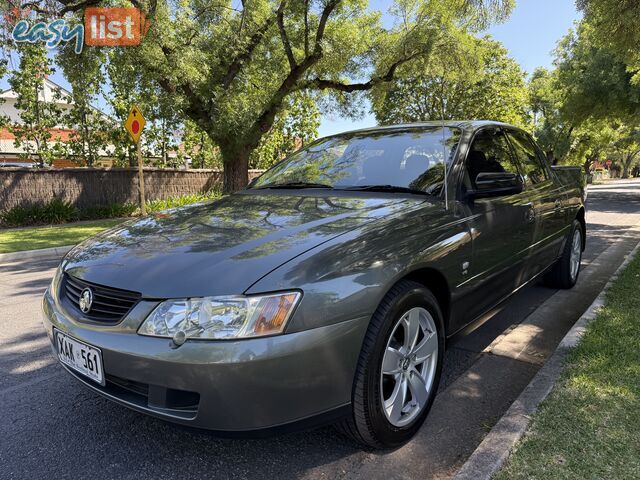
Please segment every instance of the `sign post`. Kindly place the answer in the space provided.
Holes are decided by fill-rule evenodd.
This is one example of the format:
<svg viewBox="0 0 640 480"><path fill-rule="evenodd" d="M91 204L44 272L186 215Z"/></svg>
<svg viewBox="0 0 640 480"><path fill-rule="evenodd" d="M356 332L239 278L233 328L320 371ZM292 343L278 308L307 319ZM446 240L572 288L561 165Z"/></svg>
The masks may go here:
<svg viewBox="0 0 640 480"><path fill-rule="evenodd" d="M140 202L140 207L142 215L146 215L146 205L144 181L143 168L143 162L141 146L141 134L146 122L144 117L138 107L133 105L126 120L124 126L132 139L136 146L136 151L138 167L139 190Z"/></svg>

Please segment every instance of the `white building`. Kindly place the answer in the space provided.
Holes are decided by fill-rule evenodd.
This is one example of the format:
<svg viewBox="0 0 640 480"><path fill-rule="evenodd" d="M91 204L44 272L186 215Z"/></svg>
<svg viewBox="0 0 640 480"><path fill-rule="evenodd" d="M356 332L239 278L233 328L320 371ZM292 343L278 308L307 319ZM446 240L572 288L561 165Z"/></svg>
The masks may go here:
<svg viewBox="0 0 640 480"><path fill-rule="evenodd" d="M45 78L43 88L38 93L40 101L50 103L55 102L63 113L62 118L71 107L71 93L48 78ZM1 128L0 133L0 162L9 162L24 161L24 155L29 152L22 146L16 146L14 142L15 136L6 128ZM0 115L6 116L11 123L22 124L20 113L16 107L17 93L10 88L0 93ZM49 143L52 147L57 142L63 143L68 142L73 131L61 123L51 130L51 139ZM78 165L67 159L58 159L54 161L54 167L77 167ZM106 158L100 162L103 166L111 166L113 162L109 157L108 151L113 151L113 147L99 153ZM99 114L107 117L104 113L96 109ZM34 151L34 146L29 150Z"/></svg>

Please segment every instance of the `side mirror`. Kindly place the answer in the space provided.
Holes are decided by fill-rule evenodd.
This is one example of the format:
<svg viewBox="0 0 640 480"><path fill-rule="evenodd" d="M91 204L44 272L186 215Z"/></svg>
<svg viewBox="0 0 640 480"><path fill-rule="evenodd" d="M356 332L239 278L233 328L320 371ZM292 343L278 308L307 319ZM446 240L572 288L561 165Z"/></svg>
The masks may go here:
<svg viewBox="0 0 640 480"><path fill-rule="evenodd" d="M498 173L490 172L486 173L479 173L476 178L476 189L468 192L467 195L470 198L485 198L511 195L521 193L524 189L524 182L520 174L502 172Z"/></svg>

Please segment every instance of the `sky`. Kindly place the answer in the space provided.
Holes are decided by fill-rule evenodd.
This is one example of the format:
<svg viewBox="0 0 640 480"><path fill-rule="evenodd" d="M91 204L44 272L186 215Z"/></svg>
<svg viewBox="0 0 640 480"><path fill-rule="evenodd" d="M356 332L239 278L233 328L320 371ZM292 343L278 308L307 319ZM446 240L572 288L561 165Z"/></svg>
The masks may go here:
<svg viewBox="0 0 640 480"><path fill-rule="evenodd" d="M567 32L579 18L575 5L575 0L516 0L516 7L511 17L503 24L494 26L487 31L494 39L502 42L509 51L511 56L519 62L526 72L531 73L538 67L551 67L556 44ZM333 118L327 115L323 116L319 131L321 137L353 129L370 127L376 125L375 118L370 114L366 114L363 119L355 120L344 118ZM372 1L371 4L390 4L388 1ZM385 8L378 5L377 8Z"/></svg>
<svg viewBox="0 0 640 480"><path fill-rule="evenodd" d="M516 0L516 7L511 17L503 24L494 26L485 32L504 44L511 56L519 62L526 72L531 73L536 67L551 67L556 44L567 32L579 18L575 5L575 0ZM368 127L376 125L375 118L368 112L363 118L357 120L336 117L329 115L323 115L319 131L320 137L349 130ZM391 3L391 0L370 0L370 8L386 11ZM68 89L68 84L59 71L52 76L52 80L62 86ZM0 90L8 87L6 79L1 79L0 84Z"/></svg>

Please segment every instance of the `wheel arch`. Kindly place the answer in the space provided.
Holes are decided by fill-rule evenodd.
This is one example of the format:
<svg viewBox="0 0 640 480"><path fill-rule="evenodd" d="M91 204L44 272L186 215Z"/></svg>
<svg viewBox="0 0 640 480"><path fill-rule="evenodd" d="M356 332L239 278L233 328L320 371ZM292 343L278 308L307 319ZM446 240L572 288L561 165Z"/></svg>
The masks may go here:
<svg viewBox="0 0 640 480"><path fill-rule="evenodd" d="M448 331L451 307L451 293L449 285L443 273L436 269L431 267L425 267L411 271L399 280L409 280L421 284L432 292L436 299L442 312L445 332L445 337Z"/></svg>

